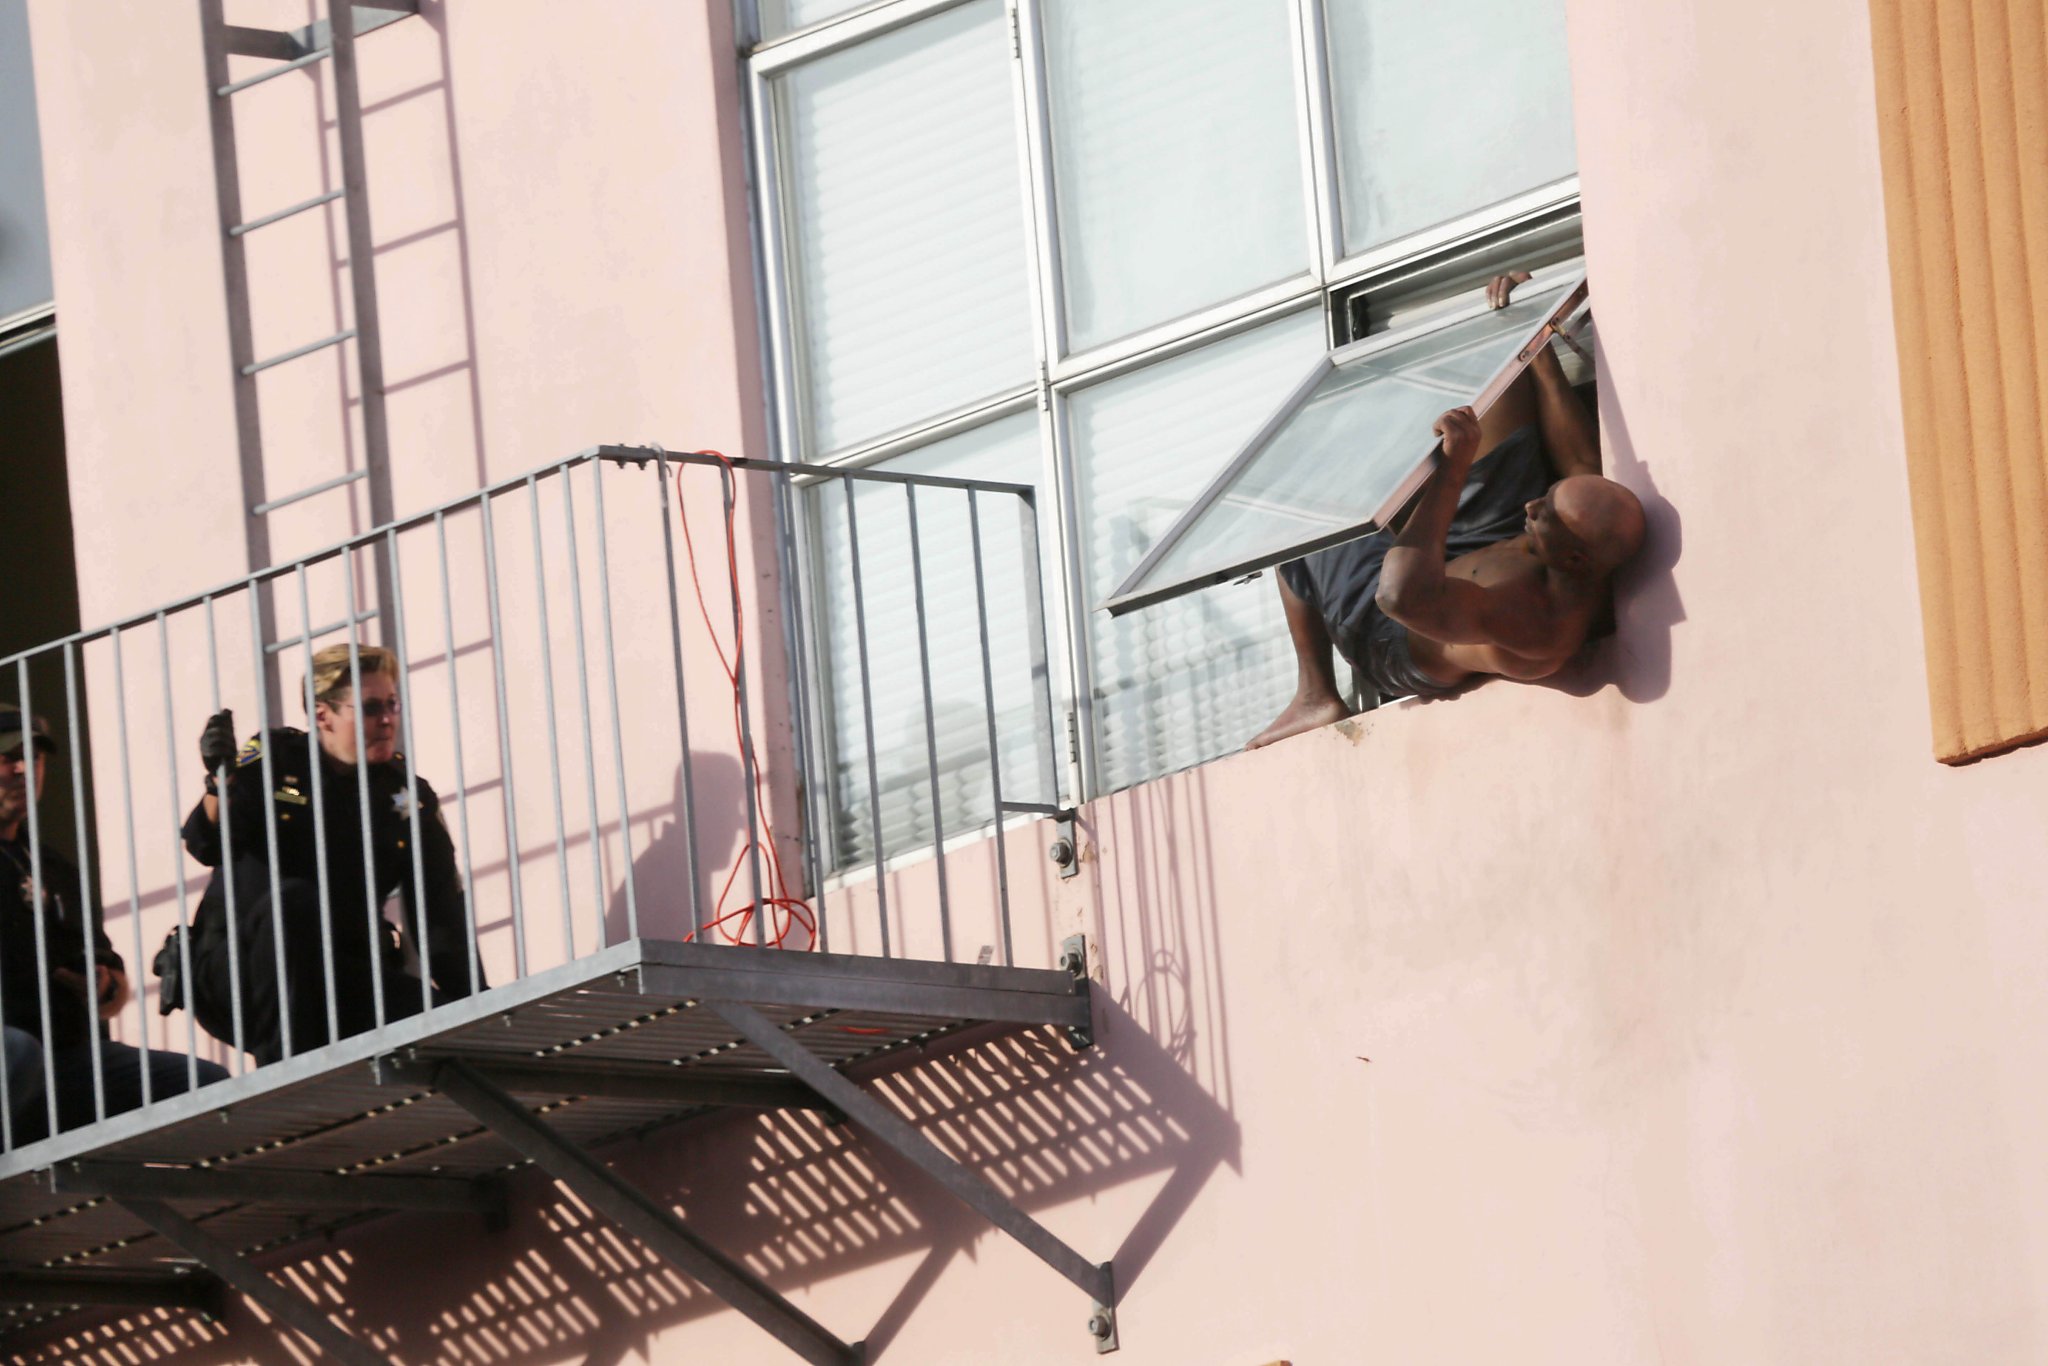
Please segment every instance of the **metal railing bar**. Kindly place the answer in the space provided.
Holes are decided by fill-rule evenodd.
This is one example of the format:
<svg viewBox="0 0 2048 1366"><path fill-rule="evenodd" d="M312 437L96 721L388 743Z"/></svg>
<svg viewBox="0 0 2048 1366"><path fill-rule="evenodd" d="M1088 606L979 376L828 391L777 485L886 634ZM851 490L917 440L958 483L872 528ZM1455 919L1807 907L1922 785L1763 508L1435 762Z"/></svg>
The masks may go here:
<svg viewBox="0 0 2048 1366"><path fill-rule="evenodd" d="M563 508L575 648L576 673L581 714L586 777L586 796L591 833L590 854L596 927L595 946L600 949L608 946L605 912L603 856L605 845L600 833L594 741L591 720L590 691L573 497L573 478L566 466L562 467Z"/></svg>
<svg viewBox="0 0 2048 1366"><path fill-rule="evenodd" d="M183 982L193 982L190 949L190 918L181 831L176 823L180 802L178 786L175 735L175 713L171 675L167 617L161 612L157 616L160 680L164 715L168 795L173 824L173 860L179 935L179 959ZM187 1010L186 1015L188 1091L198 1088L196 1026L192 1011Z"/></svg>
<svg viewBox="0 0 2048 1366"><path fill-rule="evenodd" d="M130 908L130 921L134 943L136 975L137 1038L141 1047L148 1042L147 975L142 969L144 948L142 933L138 870L124 667L118 628L110 634L117 708L119 748ZM145 1065L141 1072L141 1095L145 1105L150 1104L152 1088L151 1069Z"/></svg>
<svg viewBox="0 0 2048 1366"><path fill-rule="evenodd" d="M420 962L421 1008L423 1013L432 1008L432 969L427 911L427 895L419 813L417 753L415 749L400 560L395 532L387 533L386 545L392 597L392 629L387 635L396 661L400 720L406 764L406 800L413 879L411 889L416 935L416 951Z"/></svg>
<svg viewBox="0 0 2048 1366"><path fill-rule="evenodd" d="M735 470L818 477L823 479L886 483L911 483L933 487L1017 495L1035 493L1035 486L1010 482L808 463L751 457L726 457L723 463ZM657 457L653 449L605 444L578 453L583 457L609 460L615 463L639 464ZM666 451L666 459L690 464L720 464L719 458L698 452Z"/></svg>
<svg viewBox="0 0 2048 1366"><path fill-rule="evenodd" d="M339 1039L338 1004L332 946L333 938L324 801L325 775L315 716L316 702L313 681L313 654L309 638L300 637L303 669L302 696L308 727L308 783L310 788L321 939L320 946L328 1029L327 1042L331 1044ZM296 572L301 622L311 620L306 568L302 563ZM281 927L286 918L280 888L273 887L270 905L275 924ZM280 1013L287 1016L292 1008L288 994L280 999Z"/></svg>
<svg viewBox="0 0 2048 1366"><path fill-rule="evenodd" d="M299 490L288 495L253 506L250 510L251 516L263 516L273 511L320 494L367 478L367 469L357 469Z"/></svg>
<svg viewBox="0 0 2048 1366"><path fill-rule="evenodd" d="M226 97L316 63L330 56L332 51L331 47L317 49L291 61L249 77L216 87L216 97Z"/></svg>
<svg viewBox="0 0 2048 1366"><path fill-rule="evenodd" d="M953 931L944 847L943 793L940 782L927 613L922 566L920 531L915 485L905 485L914 601L931 800L931 814L938 889L938 904L943 960L954 961Z"/></svg>
<svg viewBox="0 0 2048 1366"><path fill-rule="evenodd" d="M342 189L336 189L229 228L228 232L230 236L236 237L294 216L305 211L342 198L346 192Z"/></svg>
<svg viewBox="0 0 2048 1366"><path fill-rule="evenodd" d="M663 534L663 548L671 633L672 659L680 743L680 820L684 840L685 864L690 896L693 935L704 930L703 886L699 873L699 854L696 829L693 774L681 637L681 612L674 551L674 522L669 513L670 482L667 456L657 457L659 509Z"/></svg>
<svg viewBox="0 0 2048 1366"><path fill-rule="evenodd" d="M64 656L67 713L72 776L75 851L80 879L78 911L80 918L92 1023L88 1033L90 1062L93 1074L95 1122L106 1119L104 1060L99 1018L97 959L94 912L96 903L92 881L92 863L87 844L80 720L74 647L65 647Z"/></svg>
<svg viewBox="0 0 2048 1366"><path fill-rule="evenodd" d="M174 614L201 604L207 596L224 596L240 588L254 589L292 575L299 566L311 567L377 541L390 529L401 532L429 525L439 516L482 504L521 487L534 475L600 458L621 465L641 466L657 459L653 452L629 448L597 447L523 475L492 484L416 514L394 520L316 550L296 560L241 576L114 622L76 632L0 658L0 668L12 665L15 661L58 648L67 641L83 645L105 637L111 630L150 624L158 611ZM1033 486L879 471L846 470L737 457L730 460L734 468L771 472L808 471L850 481L903 483L911 482L938 488L953 488L1035 498ZM671 452L661 459L685 464L717 465L717 458L690 452Z"/></svg>
<svg viewBox="0 0 2048 1366"><path fill-rule="evenodd" d="M246 1045L240 975L240 946L238 942L234 863L228 789L234 769L231 763L214 775L216 788L216 817L221 849L219 875L223 880L223 897L228 926L227 945L233 1050L232 1068L237 1075L243 1070ZM209 672L212 713L221 711L222 698L216 626L212 600L209 596L205 603ZM188 1011L191 1007L193 984L187 983Z"/></svg>
<svg viewBox="0 0 2048 1366"><path fill-rule="evenodd" d="M820 772L815 758L820 742L813 734L813 716L807 681L812 678L808 658L808 626L803 585L805 581L795 529L798 525L791 479L777 480L777 538L787 606L784 629L793 669L793 685L790 704L795 725L799 771L806 776ZM816 949L829 952L826 918L822 902L824 879L822 850L827 823L815 819L816 812L829 809L829 795L807 779L803 786L812 806L812 836L803 841L811 890L820 902L814 909Z"/></svg>
<svg viewBox="0 0 2048 1366"><path fill-rule="evenodd" d="M844 490L848 524L850 576L854 597L857 653L861 692L870 804L870 832L872 837L879 936L885 958L892 956L887 911L887 893L884 866L885 858L873 711L870 667L867 643L863 581L861 572L854 490L849 487Z"/></svg>
<svg viewBox="0 0 2048 1366"><path fill-rule="evenodd" d="M1024 585L1023 599L1024 625L1034 683L1033 693L1034 721L1047 746L1044 758L1047 765L1042 777L1048 788L1054 813L1059 815L1063 789L1063 767L1059 758L1052 684L1049 639L1043 601L1043 586L1039 523L1034 500L1024 499L1020 507Z"/></svg>
<svg viewBox="0 0 2048 1366"><path fill-rule="evenodd" d="M46 892L42 869L39 816L34 772L35 738L28 732L34 712L27 663L24 658L16 665L19 705L25 728L23 754L29 769L24 776L30 795L26 808L30 862L29 874L38 988L38 1003L44 1052L42 1062L49 1134L53 1136L60 1132L56 1076L51 1055L53 1034L50 989L49 951L43 910Z"/></svg>
<svg viewBox="0 0 2048 1366"><path fill-rule="evenodd" d="M1071 810L1052 803L1003 801L1000 805L1000 810L1007 814L1025 814L1052 817L1061 817L1071 814Z"/></svg>
<svg viewBox="0 0 2048 1366"><path fill-rule="evenodd" d="M524 978L527 974L523 908L523 880L520 873L521 851L517 828L516 802L505 669L504 646L494 527L489 498L480 501L497 712L502 789L501 798L505 815L508 857L507 861L516 976ZM447 590L444 558L444 605Z"/></svg>
<svg viewBox="0 0 2048 1366"><path fill-rule="evenodd" d="M991 793L995 809L1002 811L1001 764L991 657L988 647L988 613L977 495L971 491L967 494L979 631L982 647L982 669L989 749ZM1010 914L1006 843L999 825L994 841L997 875L998 911L1005 967L1015 965Z"/></svg>
<svg viewBox="0 0 2048 1366"><path fill-rule="evenodd" d="M605 668L611 713L611 728L620 815L619 827L624 865L623 886L628 938L639 938L631 821L619 699L608 564L608 539L603 490L603 461L593 461L592 470Z"/></svg>
<svg viewBox="0 0 2048 1366"><path fill-rule="evenodd" d="M240 367L240 373L246 377L344 342L357 336L357 329L348 328L331 335L287 351Z"/></svg>
<svg viewBox="0 0 2048 1366"><path fill-rule="evenodd" d="M741 731L741 762L749 840L747 850L754 910L755 944L766 944L768 909L764 899L761 875L761 829L766 814L759 809L759 759L753 740L741 604L737 576L737 555L729 553L729 598L734 634L733 664L735 696ZM733 550L732 541L737 492L733 476L722 464L720 468L723 520L729 552Z"/></svg>
<svg viewBox="0 0 2048 1366"><path fill-rule="evenodd" d="M481 979L474 893L475 881L471 850L471 835L467 812L467 782L461 724L461 714L445 521L439 513L433 519L437 535L445 639L444 655L448 676L449 703L456 770L456 794L459 826L462 832L462 853L464 872L463 893L471 989L473 995ZM508 867L508 877L516 875Z"/></svg>
<svg viewBox="0 0 2048 1366"><path fill-rule="evenodd" d="M280 905L281 883L276 814L274 761L269 710L268 657L262 646L262 613L257 594L252 590L249 595L252 656L257 670L258 742L263 781L261 817L265 830L269 894L267 901L277 976L277 1031L281 1057L288 1060L295 1054L289 1007L286 928ZM224 800L219 815L224 825L228 817Z"/></svg>
<svg viewBox="0 0 2048 1366"><path fill-rule="evenodd" d="M539 509L538 476L530 474L527 480L530 525L534 558L535 587L548 746L551 806L554 814L556 857L565 957L576 958L567 860L566 834L562 809L558 729L552 663L551 629L547 605L547 579Z"/></svg>
<svg viewBox="0 0 2048 1366"><path fill-rule="evenodd" d="M371 822L369 792L370 783L362 702L364 678L360 663L360 645L357 624L356 560L353 552L343 561L343 577L347 610L350 623L347 643L349 664L350 706L355 747L354 762L360 825L360 853L363 876L374 1021L379 1029L386 1023L382 918L377 893L377 874Z"/></svg>

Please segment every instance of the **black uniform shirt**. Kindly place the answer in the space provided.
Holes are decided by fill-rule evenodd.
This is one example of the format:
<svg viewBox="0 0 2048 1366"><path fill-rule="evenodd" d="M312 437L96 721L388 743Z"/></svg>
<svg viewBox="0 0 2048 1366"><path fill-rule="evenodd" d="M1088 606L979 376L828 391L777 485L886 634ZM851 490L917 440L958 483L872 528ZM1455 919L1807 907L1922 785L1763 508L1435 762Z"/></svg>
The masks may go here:
<svg viewBox="0 0 2048 1366"><path fill-rule="evenodd" d="M404 892L406 929L416 932L423 902L429 942L421 950L441 998L469 995L469 943L463 891L452 842L432 788L424 779L409 780L404 756L367 765L370 866L366 877L363 836L364 824L357 765L335 765L304 731L278 727L245 743L221 800L226 814L238 921L270 887L270 857L266 824L276 832L278 877L318 886L318 828L324 827L328 905L337 953L363 954L369 915L395 891ZM218 868L224 856L220 825L206 816L203 802L194 806L182 830L186 848L202 864ZM225 933L226 878L217 873L201 902L196 930L202 935ZM412 807L416 792L418 847L415 852ZM264 750L269 749L270 788L265 790ZM416 851L423 879L413 876ZM321 827L315 824L315 782Z"/></svg>
<svg viewBox="0 0 2048 1366"><path fill-rule="evenodd" d="M85 933L89 924L94 946L94 964L122 973L126 967L105 933L99 906L85 907L78 868L44 841L40 851L44 958L49 975L39 974L31 870L33 866L25 831L13 841L0 841L0 993L4 993L4 1022L43 1039L41 994L48 992L51 1017L49 1047L61 1047L85 1041L97 1024L97 1011L72 987L55 980L56 970L67 969L86 977Z"/></svg>

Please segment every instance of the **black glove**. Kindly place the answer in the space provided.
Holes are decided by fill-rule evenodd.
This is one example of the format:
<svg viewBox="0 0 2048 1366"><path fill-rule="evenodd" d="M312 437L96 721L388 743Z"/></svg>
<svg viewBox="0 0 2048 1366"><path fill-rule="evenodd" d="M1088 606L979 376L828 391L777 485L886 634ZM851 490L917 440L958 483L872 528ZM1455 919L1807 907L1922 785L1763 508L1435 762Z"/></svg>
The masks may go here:
<svg viewBox="0 0 2048 1366"><path fill-rule="evenodd" d="M207 774L207 788L209 792L216 790L215 775L223 768L231 768L236 761L237 749L236 734L232 710L224 709L210 717L200 738L200 755Z"/></svg>

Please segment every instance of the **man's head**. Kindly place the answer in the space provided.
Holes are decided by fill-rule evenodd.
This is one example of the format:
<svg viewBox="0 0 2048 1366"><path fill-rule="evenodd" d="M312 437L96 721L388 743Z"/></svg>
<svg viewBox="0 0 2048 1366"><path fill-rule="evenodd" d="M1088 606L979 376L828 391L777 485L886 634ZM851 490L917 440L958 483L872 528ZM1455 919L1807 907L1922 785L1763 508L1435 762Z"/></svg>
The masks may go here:
<svg viewBox="0 0 2048 1366"><path fill-rule="evenodd" d="M24 715L14 704L0 703L0 836L12 837L27 814L29 804L40 796L46 774L46 756L55 749L44 718Z"/></svg>
<svg viewBox="0 0 2048 1366"><path fill-rule="evenodd" d="M1556 482L1542 497L1525 504L1529 540L1539 558L1552 569L1578 576L1605 576L1630 559L1642 545L1646 525L1641 503L1628 488L1598 475L1575 475Z"/></svg>
<svg viewBox="0 0 2048 1366"><path fill-rule="evenodd" d="M357 761L356 726L360 715L364 761L377 764L392 759L399 740L399 708L396 657L383 647L358 646L360 679L352 678L348 645L327 647L314 655L309 684L313 699L312 721L323 750L338 763L351 764Z"/></svg>

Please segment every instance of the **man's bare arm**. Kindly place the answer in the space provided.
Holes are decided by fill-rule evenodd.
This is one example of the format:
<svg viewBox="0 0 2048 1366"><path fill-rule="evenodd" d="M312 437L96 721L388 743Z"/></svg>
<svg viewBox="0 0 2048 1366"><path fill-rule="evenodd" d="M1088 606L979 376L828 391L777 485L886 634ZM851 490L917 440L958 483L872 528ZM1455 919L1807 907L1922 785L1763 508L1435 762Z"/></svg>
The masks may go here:
<svg viewBox="0 0 2048 1366"><path fill-rule="evenodd" d="M1534 391L1539 432L1546 454L1558 478L1602 473L1596 427L1565 375L1553 345L1546 345L1531 363L1526 373ZM1496 309L1507 307L1515 286L1532 278L1527 271L1514 271L1491 279L1486 290L1487 304Z"/></svg>
<svg viewBox="0 0 2048 1366"><path fill-rule="evenodd" d="M1601 474L1601 460L1597 432L1589 413L1568 381L1553 346L1546 344L1530 366L1536 393L1539 431L1546 454L1560 479L1582 474Z"/></svg>
<svg viewBox="0 0 2048 1366"><path fill-rule="evenodd" d="M1547 605L1524 594L1505 594L1446 574L1446 543L1460 493L1479 451L1480 422L1469 406L1445 413L1434 426L1444 443L1439 467L1425 488L1383 565L1376 599L1381 610L1412 631L1440 643L1490 645L1518 654L1540 654L1554 645L1556 630Z"/></svg>

